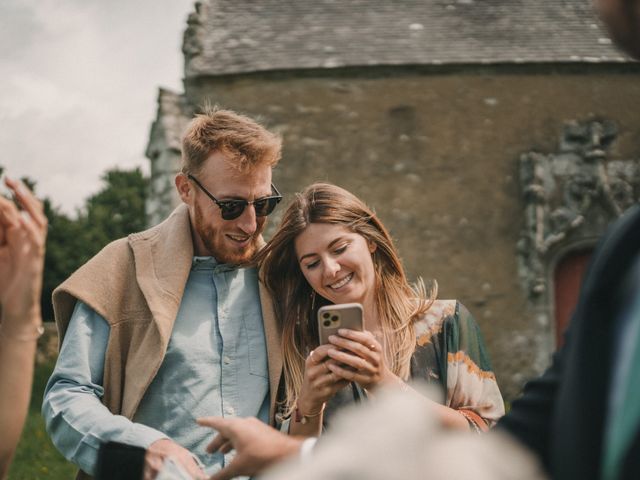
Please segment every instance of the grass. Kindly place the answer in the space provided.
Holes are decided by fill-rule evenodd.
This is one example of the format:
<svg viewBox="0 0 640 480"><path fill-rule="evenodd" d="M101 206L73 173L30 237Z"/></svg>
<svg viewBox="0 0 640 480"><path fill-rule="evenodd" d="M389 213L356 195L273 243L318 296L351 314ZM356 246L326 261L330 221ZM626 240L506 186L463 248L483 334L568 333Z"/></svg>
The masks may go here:
<svg viewBox="0 0 640 480"><path fill-rule="evenodd" d="M68 480L75 478L76 467L61 456L49 439L44 427L44 422L40 414L40 407L45 386L53 368L53 363L49 362L44 364L36 365L31 402L23 433L10 469L8 479L15 480L61 479Z"/></svg>

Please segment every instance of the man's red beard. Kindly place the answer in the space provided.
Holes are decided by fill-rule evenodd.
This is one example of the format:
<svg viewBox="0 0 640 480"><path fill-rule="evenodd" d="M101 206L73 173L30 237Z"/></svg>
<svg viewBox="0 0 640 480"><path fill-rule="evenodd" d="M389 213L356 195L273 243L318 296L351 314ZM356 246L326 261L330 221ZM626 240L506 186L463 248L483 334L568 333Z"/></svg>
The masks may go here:
<svg viewBox="0 0 640 480"><path fill-rule="evenodd" d="M219 263L234 264L241 264L251 261L259 249L261 243L260 236L264 229L266 221L258 222L257 230L252 234L249 245L241 250L230 248L228 242L225 242L225 234L218 231L204 221L204 217L200 208L196 204L195 209L195 234L199 235L206 248L209 252Z"/></svg>

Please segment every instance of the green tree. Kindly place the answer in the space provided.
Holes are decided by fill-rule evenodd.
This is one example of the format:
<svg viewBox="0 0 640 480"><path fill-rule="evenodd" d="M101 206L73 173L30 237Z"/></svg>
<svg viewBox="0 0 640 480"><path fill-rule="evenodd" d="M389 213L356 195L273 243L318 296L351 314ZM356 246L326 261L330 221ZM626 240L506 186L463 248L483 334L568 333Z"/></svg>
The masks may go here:
<svg viewBox="0 0 640 480"><path fill-rule="evenodd" d="M54 288L107 244L116 239L146 228L145 204L148 182L138 167L132 170L111 169L102 176L104 186L100 191L88 198L83 209L79 210L75 218L71 218L53 206L47 198L44 202L49 223L42 302L43 318L49 320L53 319L51 296Z"/></svg>
<svg viewBox="0 0 640 480"><path fill-rule="evenodd" d="M45 320L53 320L53 312L51 297L53 290L72 273L100 250L109 242L145 228L146 224L145 203L147 197L148 181L139 168L128 170L116 169L107 170L102 177L104 185L102 189L87 199L83 208L76 212L75 218L64 213L48 198L43 199L44 208L49 224L46 251L42 298L42 313ZM22 181L36 193L36 184L31 178L23 177ZM0 164L0 175L4 169Z"/></svg>
<svg viewBox="0 0 640 480"><path fill-rule="evenodd" d="M87 240L97 246L92 255L112 240L123 237L133 232L143 230L146 226L145 203L147 196L148 180L143 175L139 167L132 170L123 170L115 169L107 171L102 178L106 186L100 191L89 198L86 202L84 220L86 224Z"/></svg>
<svg viewBox="0 0 640 480"><path fill-rule="evenodd" d="M53 309L51 301L52 290L90 257L90 248L84 240L85 231L80 220L69 217L53 206L47 197L44 201L44 208L49 224L45 257L45 263L41 306L43 318L47 320L53 320Z"/></svg>

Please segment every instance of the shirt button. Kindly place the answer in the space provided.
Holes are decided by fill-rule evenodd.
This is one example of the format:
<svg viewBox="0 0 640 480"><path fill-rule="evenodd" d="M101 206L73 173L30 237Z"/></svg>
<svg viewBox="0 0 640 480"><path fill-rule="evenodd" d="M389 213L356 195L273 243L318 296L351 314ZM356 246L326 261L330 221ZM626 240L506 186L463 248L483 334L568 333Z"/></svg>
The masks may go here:
<svg viewBox="0 0 640 480"><path fill-rule="evenodd" d="M232 362L231 361L230 357L226 356L223 359L224 364L228 365Z"/></svg>
<svg viewBox="0 0 640 480"><path fill-rule="evenodd" d="M225 409L225 413L228 415L234 415L235 413L235 411L233 407L226 407Z"/></svg>

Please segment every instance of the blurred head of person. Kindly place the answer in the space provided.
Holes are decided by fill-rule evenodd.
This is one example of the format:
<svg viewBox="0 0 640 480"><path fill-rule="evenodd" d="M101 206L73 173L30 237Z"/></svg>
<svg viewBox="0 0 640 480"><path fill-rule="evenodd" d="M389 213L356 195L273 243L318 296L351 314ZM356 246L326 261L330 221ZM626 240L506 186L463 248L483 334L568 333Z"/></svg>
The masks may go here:
<svg viewBox="0 0 640 480"><path fill-rule="evenodd" d="M595 5L597 10L607 27L612 38L620 48L636 59L640 60L640 0L595 0Z"/></svg>

